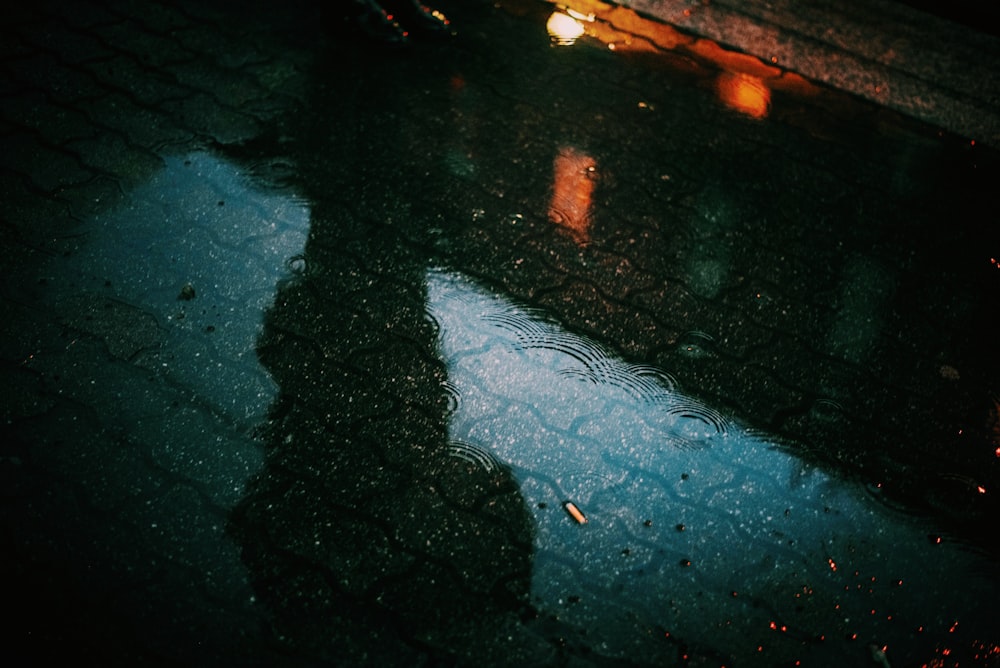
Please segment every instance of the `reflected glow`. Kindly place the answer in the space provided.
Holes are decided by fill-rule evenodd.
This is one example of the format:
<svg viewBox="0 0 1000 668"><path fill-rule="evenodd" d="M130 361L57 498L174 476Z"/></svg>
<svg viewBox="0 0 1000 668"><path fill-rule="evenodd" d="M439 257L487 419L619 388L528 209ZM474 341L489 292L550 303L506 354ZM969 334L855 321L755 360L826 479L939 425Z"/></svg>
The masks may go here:
<svg viewBox="0 0 1000 668"><path fill-rule="evenodd" d="M819 90L803 77L778 67L753 56L724 48L715 42L686 34L663 22L645 18L630 8L597 0L565 0L559 3L560 10L550 16L548 27L549 33L555 43L572 44L583 32L617 52L641 52L668 55L671 51L684 57L672 61L677 68L700 70L708 76L720 70L724 73L717 83L718 93L725 104L754 118L763 118L769 114L772 91L789 92L798 95L815 95Z"/></svg>
<svg viewBox="0 0 1000 668"><path fill-rule="evenodd" d="M584 34L585 30L583 25L580 21L566 13L557 11L552 14L547 21L546 28L551 40L554 45L566 46L574 44L577 39Z"/></svg>
<svg viewBox="0 0 1000 668"><path fill-rule="evenodd" d="M548 215L550 221L569 232L579 244L586 244L589 240L589 231L591 220L592 202L596 173L596 161L590 156L572 147L563 147L554 159L553 172L553 186Z"/></svg>
<svg viewBox="0 0 1000 668"><path fill-rule="evenodd" d="M770 108L770 91L760 78L741 73L730 73L726 72L719 75L716 81L716 89L721 101L729 107L754 118L766 118Z"/></svg>
<svg viewBox="0 0 1000 668"><path fill-rule="evenodd" d="M458 458L487 471L509 467L535 523L531 597L541 617L558 615L569 630L613 657L643 658L643 665L673 665L676 648L648 630L665 628L678 642L712 648L727 657L755 656L757 647L767 647L769 665L854 665L859 636L879 638L879 646L902 646L926 619L978 619L977 600L992 601L1000 594L992 581L978 579L974 572L984 564L948 540L929 546L930 523L883 507L860 485L834 477L798 459L775 438L720 416L716 410L681 392L671 377L651 366L630 364L596 342L566 330L549 318L480 287L462 275L433 270L426 275L428 313L440 329L439 352L447 367L448 389L455 397L447 428ZM933 582L933 594L924 587L875 587L874 582ZM952 638L956 630L927 625L926 633ZM805 592L810 601L801 614L786 602L800 600ZM823 638L823 643L803 644L801 638ZM740 625L719 625L725 619L741 619ZM468 457L470 448L489 454Z"/></svg>

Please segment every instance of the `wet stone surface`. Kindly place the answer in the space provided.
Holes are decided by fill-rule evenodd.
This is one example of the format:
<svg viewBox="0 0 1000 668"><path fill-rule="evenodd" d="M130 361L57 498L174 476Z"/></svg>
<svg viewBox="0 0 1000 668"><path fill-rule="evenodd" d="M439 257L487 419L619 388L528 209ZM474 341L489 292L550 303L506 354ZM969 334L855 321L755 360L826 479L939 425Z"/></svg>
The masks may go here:
<svg viewBox="0 0 1000 668"><path fill-rule="evenodd" d="M123 665L886 665L997 665L1000 647L995 618L1000 427L993 317L1000 287L991 187L1000 174L997 152L705 42L668 43L661 27L633 16L628 26L595 20L576 43L554 48L546 31L552 5L522 2L450 4L458 35L392 50L345 32L337 16L292 3L248 9L225 3L38 3L14 11L4 26L0 62L0 192L3 198L2 379L4 420L0 462L2 549L10 602L20 613L4 632L11 655Z"/></svg>

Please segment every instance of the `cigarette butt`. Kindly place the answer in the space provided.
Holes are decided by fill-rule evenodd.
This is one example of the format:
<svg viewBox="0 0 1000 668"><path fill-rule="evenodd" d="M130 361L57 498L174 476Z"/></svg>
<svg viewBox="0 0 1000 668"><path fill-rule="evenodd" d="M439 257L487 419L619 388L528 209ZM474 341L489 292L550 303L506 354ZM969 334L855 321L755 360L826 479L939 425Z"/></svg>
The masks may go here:
<svg viewBox="0 0 1000 668"><path fill-rule="evenodd" d="M588 522L586 517L574 503L570 501L566 501L563 505L567 512L580 524L584 524Z"/></svg>

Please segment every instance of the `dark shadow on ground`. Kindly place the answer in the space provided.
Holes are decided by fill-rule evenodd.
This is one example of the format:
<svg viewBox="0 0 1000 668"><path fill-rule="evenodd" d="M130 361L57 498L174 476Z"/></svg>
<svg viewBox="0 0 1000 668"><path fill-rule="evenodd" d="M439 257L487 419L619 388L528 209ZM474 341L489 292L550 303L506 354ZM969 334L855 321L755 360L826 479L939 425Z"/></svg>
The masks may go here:
<svg viewBox="0 0 1000 668"><path fill-rule="evenodd" d="M241 160L258 168L278 157L295 161L294 181L313 206L306 251L293 261L291 278L279 285L258 344L259 358L281 388L264 433L265 463L230 517L230 532L238 542L260 600L272 616L274 638L290 653L305 660L338 665L381 665L472 664L485 649L513 665L556 650L509 641L523 633L521 621L532 616L528 599L533 528L517 486L507 468L485 471L457 455L448 440L446 372L436 353L436 329L426 316L425 257L410 241L428 234L428 221L411 216L407 196L420 182L409 147L414 142L398 104L398 90L405 86L401 55L364 42L333 46L322 60L304 115L284 124L280 146L269 144L273 136L236 151ZM423 83L435 89L447 86L447 79L429 74ZM431 104L421 112L432 118L441 111Z"/></svg>

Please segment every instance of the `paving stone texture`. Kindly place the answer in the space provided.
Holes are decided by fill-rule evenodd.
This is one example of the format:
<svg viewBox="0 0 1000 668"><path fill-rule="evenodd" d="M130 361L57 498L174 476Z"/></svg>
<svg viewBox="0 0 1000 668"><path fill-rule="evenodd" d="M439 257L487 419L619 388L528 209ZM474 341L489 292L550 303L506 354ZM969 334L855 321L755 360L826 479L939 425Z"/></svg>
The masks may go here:
<svg viewBox="0 0 1000 668"><path fill-rule="evenodd" d="M989 526L997 520L1000 449L995 313L1000 281L996 224L996 39L961 31L983 70L969 80L934 86L945 74L900 65L886 94L833 77L829 49L813 48L843 25L818 3L819 20L764 3L690 3L675 21L681 28L762 57L770 92L766 121L716 103L717 81L733 73L691 45L617 54L592 38L577 51L551 48L543 28L550 6L531 2L450 4L459 35L395 51L359 38L337 12L301 3L39 1L6 10L0 33L0 198L2 209L0 521L6 596L5 664L36 666L57 659L111 665L707 665L770 665L816 643L799 639L762 659L717 628L721 642L687 643L656 627L634 650L599 643L596 627L536 608L531 582L539 508L526 507L515 473L449 441L449 416L461 402L440 355L440 325L428 311L428 267L458 272L638 368L661 369L702 402L795 450L806 466L858 482L904 514L929 518L932 540L949 542L983 568L983 596L997 592ZM963 657L999 641L980 618L969 620ZM941 659L939 639L913 637L910 660ZM805 78L775 68L756 41L766 30L778 32L776 59ZM863 51L838 44L868 72L890 46ZM634 8L673 20L680 3L635 2ZM744 41L731 34L733 13L758 19ZM560 201L553 175L568 163L573 185ZM909 55L914 33L903 30L892 48Z"/></svg>

